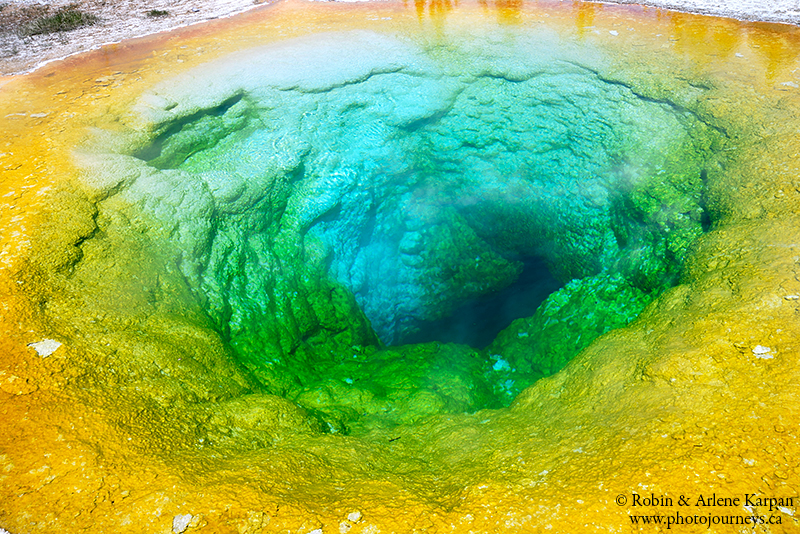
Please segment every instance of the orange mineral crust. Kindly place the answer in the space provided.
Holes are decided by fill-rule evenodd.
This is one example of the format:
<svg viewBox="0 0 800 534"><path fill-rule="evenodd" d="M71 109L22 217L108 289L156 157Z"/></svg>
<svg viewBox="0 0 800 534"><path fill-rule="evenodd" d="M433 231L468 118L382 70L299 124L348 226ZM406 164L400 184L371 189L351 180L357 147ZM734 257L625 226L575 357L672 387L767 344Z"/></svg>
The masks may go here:
<svg viewBox="0 0 800 534"><path fill-rule="evenodd" d="M800 390L800 30L793 26L748 23L639 7L576 2L433 2L327 3L286 0L233 18L113 45L0 83L0 527L13 534L44 532L370 533L637 532L674 532L800 532ZM399 315L413 299L431 322L458 308L462 294L507 287L522 271L515 252L527 247L543 258L559 286L537 311L515 321L484 348L441 341L411 343L401 329L417 315ZM551 329L607 316L598 311L563 313L605 299L621 309L635 301L642 305L583 344ZM527 345L534 324L559 306L538 345ZM409 214L397 245L385 226ZM395 276L410 298L379 285ZM391 260L401 258L376 274L363 267ZM547 366L526 356L535 350L547 355ZM523 199L507 210L496 199ZM496 218L508 234L486 228ZM348 238L365 249L345 249Z"/></svg>

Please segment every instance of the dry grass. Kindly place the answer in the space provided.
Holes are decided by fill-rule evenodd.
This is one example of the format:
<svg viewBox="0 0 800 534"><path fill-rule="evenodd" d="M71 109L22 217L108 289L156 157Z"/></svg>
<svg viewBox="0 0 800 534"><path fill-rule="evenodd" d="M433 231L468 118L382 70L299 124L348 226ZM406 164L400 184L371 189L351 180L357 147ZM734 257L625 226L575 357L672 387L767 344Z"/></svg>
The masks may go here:
<svg viewBox="0 0 800 534"><path fill-rule="evenodd" d="M0 33L12 33L22 37L68 31L82 27L96 24L100 20L97 16L80 10L76 4L64 6L54 11L48 5L36 5L28 6L4 3L0 5Z"/></svg>
<svg viewBox="0 0 800 534"><path fill-rule="evenodd" d="M31 21L20 28L21 33L26 36L68 31L85 26L90 26L95 24L100 20L96 15L79 10L76 4L72 4L61 8L51 15L46 14Z"/></svg>

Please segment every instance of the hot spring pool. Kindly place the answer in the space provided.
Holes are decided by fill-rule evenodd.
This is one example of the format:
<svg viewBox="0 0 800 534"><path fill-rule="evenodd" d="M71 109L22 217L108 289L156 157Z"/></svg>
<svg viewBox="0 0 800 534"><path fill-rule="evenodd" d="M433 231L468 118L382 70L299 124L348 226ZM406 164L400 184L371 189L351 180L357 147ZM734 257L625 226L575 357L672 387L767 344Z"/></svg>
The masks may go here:
<svg viewBox="0 0 800 534"><path fill-rule="evenodd" d="M746 23L643 8L581 3L532 4L446 3L317 4L290 0L225 21L115 46L44 68L0 87L5 140L1 196L5 358L0 378L7 433L1 440L0 525L13 531L129 530L235 532L603 532L630 528L635 514L696 512L721 533L732 527L709 516L762 515L775 533L798 527L790 510L698 509L697 494L796 496L796 434L797 246L800 35L794 27ZM691 509L639 507L632 495L694 496Z"/></svg>

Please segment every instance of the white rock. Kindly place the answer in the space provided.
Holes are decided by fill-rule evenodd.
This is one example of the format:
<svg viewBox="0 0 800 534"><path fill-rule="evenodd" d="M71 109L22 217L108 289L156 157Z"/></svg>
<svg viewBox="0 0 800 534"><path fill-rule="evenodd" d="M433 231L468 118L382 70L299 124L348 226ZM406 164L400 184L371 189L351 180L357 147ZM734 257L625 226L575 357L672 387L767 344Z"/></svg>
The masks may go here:
<svg viewBox="0 0 800 534"><path fill-rule="evenodd" d="M774 357L774 355L771 348L760 345L758 345L752 349L753 354L758 358L763 359L770 359Z"/></svg>
<svg viewBox="0 0 800 534"><path fill-rule="evenodd" d="M347 517L349 521L353 522L357 522L361 519L362 515L359 511L354 511L356 512L351 512Z"/></svg>
<svg viewBox="0 0 800 534"><path fill-rule="evenodd" d="M192 519L192 514L183 514L185 515L178 514L173 519L173 523L172 527L173 531L177 534L184 532L187 528Z"/></svg>
<svg viewBox="0 0 800 534"><path fill-rule="evenodd" d="M37 352L39 356L46 357L54 353L62 344L62 343L52 339L45 339L41 341L28 344L29 347L33 348Z"/></svg>

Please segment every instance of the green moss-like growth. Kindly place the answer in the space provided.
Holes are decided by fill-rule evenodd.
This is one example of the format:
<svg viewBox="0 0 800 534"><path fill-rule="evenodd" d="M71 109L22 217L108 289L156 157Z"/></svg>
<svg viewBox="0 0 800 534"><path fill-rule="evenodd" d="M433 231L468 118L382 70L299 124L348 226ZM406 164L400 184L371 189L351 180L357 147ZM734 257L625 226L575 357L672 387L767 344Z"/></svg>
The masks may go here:
<svg viewBox="0 0 800 534"><path fill-rule="evenodd" d="M254 302L251 310L239 310L238 317L247 318L243 324L235 325L231 341L239 358L271 392L283 395L322 378L321 371L329 367L338 365L349 357L355 346L375 346L378 341L352 295L341 287L315 272L312 268L301 269L285 278L272 279L274 286L264 285L248 297ZM238 303L245 297L237 294ZM256 323L252 317L260 318Z"/></svg>
<svg viewBox="0 0 800 534"><path fill-rule="evenodd" d="M48 15L34 20L23 27L21 33L26 36L68 31L83 27L97 24L100 20L96 15L79 10L76 4L71 4L60 9L52 15Z"/></svg>
<svg viewBox="0 0 800 534"><path fill-rule="evenodd" d="M381 350L367 346L354 346L344 353L346 357L335 362L316 362L316 380L295 391L290 397L302 405L315 410L337 430L347 431L351 425L369 426L377 422L393 424L409 423L423 417L441 413L453 413L473 411L483 408L497 406L497 402L486 379L488 367L480 352L463 345L428 343L389 348Z"/></svg>
<svg viewBox="0 0 800 534"><path fill-rule="evenodd" d="M618 275L601 274L596 276L573 280L548 297L533 316L517 320L501 333L487 350L493 363L494 382L499 394L513 398L519 391L540 377L553 374L561 369L577 354L603 333L630 323L653 300L653 295L640 290Z"/></svg>
<svg viewBox="0 0 800 534"><path fill-rule="evenodd" d="M637 287L645 291L657 293L676 283L683 263L693 241L706 230L709 222L705 209L705 167L711 145L719 142L719 136L709 128L695 120L690 120L686 130L692 134L662 165L654 167L651 172L622 178L620 192L613 202L611 212L613 228L621 253L615 269Z"/></svg>

